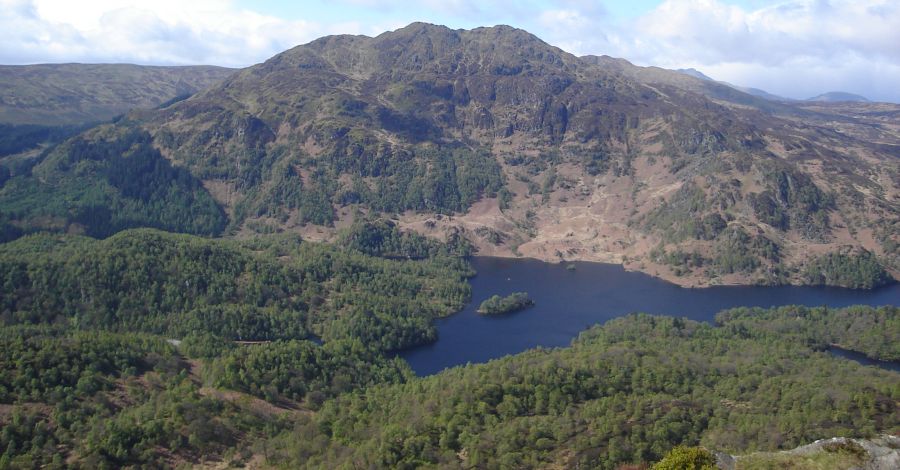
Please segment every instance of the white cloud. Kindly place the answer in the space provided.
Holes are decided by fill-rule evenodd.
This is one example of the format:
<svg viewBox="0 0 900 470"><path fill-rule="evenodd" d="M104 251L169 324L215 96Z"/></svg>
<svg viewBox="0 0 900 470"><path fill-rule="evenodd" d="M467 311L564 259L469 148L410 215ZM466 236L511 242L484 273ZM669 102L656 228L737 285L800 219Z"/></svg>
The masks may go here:
<svg viewBox="0 0 900 470"><path fill-rule="evenodd" d="M278 52L323 35L339 32L358 33L363 27L356 23L324 24L301 20L286 20L237 8L234 3L226 0L135 0L128 2L105 0L86 2L75 2L64 0L0 0L0 29L5 32L0 38L0 63L24 63L70 61L103 62L130 62L164 64L187 64L206 63L230 66L245 66L265 59Z"/></svg>
<svg viewBox="0 0 900 470"><path fill-rule="evenodd" d="M675 68L694 67L715 78L799 98L837 89L859 93L872 98L900 102L900 52L900 2L893 0L795 0L753 10L727 4L720 0L666 0L653 10L625 24L615 24L602 17L594 18L579 11L574 12L581 22L566 21L574 14L571 9L562 17L557 10L547 10L541 21L546 28L548 40L578 54L605 54L626 58L638 64Z"/></svg>
<svg viewBox="0 0 900 470"><path fill-rule="evenodd" d="M636 27L638 35L651 37L658 46L656 59L687 60L704 63L718 63L724 61L754 62L775 65L793 61L800 57L813 57L828 61L839 55L856 54L876 58L900 59L900 3L889 4L882 0L834 1L809 0L795 1L753 11L748 11L713 0L668 0L649 14L638 20Z"/></svg>

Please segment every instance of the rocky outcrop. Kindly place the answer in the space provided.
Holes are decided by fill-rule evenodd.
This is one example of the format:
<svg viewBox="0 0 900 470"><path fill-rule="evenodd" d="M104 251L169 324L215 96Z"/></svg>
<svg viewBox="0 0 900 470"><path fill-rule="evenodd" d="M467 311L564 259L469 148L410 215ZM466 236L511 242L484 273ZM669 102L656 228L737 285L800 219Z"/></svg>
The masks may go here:
<svg viewBox="0 0 900 470"><path fill-rule="evenodd" d="M840 437L818 440L813 443L782 452L760 453L738 456L722 453L717 453L718 467L723 470L741 470L743 461L746 464L752 462L755 468L791 468L799 470L809 469L826 470L895 470L900 468L900 437L886 435L875 438L863 439Z"/></svg>

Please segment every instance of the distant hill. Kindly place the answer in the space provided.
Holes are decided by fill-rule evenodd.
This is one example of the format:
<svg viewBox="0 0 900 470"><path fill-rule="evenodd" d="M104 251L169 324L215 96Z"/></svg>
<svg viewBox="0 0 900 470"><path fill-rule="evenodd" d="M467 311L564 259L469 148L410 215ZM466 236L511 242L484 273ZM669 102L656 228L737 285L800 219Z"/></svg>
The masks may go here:
<svg viewBox="0 0 900 470"><path fill-rule="evenodd" d="M677 69L676 71L680 73L704 80L711 81L715 81L715 80L706 75L699 71L693 68L688 68L686 69Z"/></svg>
<svg viewBox="0 0 900 470"><path fill-rule="evenodd" d="M693 68L689 68L687 69L677 69L676 72L697 78L706 81L714 82L720 84L730 87L753 96L759 97L771 101L791 101L793 100L769 93L764 90L756 88L735 85L728 82L715 80L712 78Z"/></svg>
<svg viewBox="0 0 900 470"><path fill-rule="evenodd" d="M705 81L725 85L750 95L772 101L784 102L796 100L772 94L764 90L756 88L736 85L728 82L716 80L693 68L677 69L676 72ZM860 95L845 92L836 91L825 93L805 100L805 101L828 102L869 102L868 99Z"/></svg>
<svg viewBox="0 0 900 470"><path fill-rule="evenodd" d="M152 108L178 97L185 97L220 81L232 73L233 69L210 66L159 67L122 64L40 64L42 65L0 66L0 124L75 125L106 120L136 108Z"/></svg>
<svg viewBox="0 0 900 470"><path fill-rule="evenodd" d="M750 87L746 87L731 85L737 89L746 93L769 100L774 101L792 101L792 99L772 94L764 90L756 88Z"/></svg>
<svg viewBox="0 0 900 470"><path fill-rule="evenodd" d="M844 92L836 91L832 91L808 99L805 101L832 102L870 102L866 97L860 95Z"/></svg>

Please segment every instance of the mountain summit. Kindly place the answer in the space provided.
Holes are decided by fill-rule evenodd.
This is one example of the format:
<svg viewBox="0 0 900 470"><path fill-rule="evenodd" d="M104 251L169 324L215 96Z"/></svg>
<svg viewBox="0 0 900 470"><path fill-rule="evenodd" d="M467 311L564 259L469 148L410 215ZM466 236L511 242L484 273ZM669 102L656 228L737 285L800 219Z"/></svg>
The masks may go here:
<svg viewBox="0 0 900 470"><path fill-rule="evenodd" d="M181 226L181 219L161 208L181 203L197 214L182 230L243 234L261 230L298 230L310 237L329 237L336 228L365 213L394 217L400 226L437 237L467 237L483 254L616 262L687 285L759 282L789 282L874 285L886 281L898 266L898 163L900 106L771 102L714 82L655 67L638 67L618 58L573 56L522 30L506 26L461 30L416 23L378 36L330 36L290 49L165 109L132 112L116 124L91 130L50 151L25 172L17 173L0 191L0 209L15 227L25 231L47 226L91 231L97 224ZM78 172L82 160L97 168L121 168L104 163L110 147L135 150L123 138L142 143L147 161L121 182L112 169ZM88 177L106 199L60 194L48 181L63 182ZM156 193L119 188L149 168L172 189ZM35 191L74 201L78 209L55 210L29 205ZM865 274L836 272L834 262L847 260ZM220 224L217 211L224 211L228 224ZM141 206L137 219L125 212Z"/></svg>

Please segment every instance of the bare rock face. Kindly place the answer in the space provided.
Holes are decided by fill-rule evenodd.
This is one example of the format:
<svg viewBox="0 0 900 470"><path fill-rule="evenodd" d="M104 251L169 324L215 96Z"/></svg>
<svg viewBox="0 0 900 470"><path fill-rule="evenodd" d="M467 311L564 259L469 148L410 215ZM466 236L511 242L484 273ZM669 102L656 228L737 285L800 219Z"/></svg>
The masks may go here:
<svg viewBox="0 0 900 470"><path fill-rule="evenodd" d="M402 227L439 237L444 233L463 233L484 253L501 256L526 256L555 261L586 260L614 262L686 285L829 282L847 286L877 284L896 276L900 267L900 106L878 103L772 102L712 81L662 69L637 67L619 58L573 56L521 30L504 26L466 30L418 23L377 36L330 36L291 49L163 110L133 112L118 124L148 131L162 155L203 182L230 218L231 233L267 227L320 235L349 222L355 213L382 213L394 218ZM850 273L811 272L829 268L841 253L858 253ZM18 224L29 218L28 212L17 211Z"/></svg>

